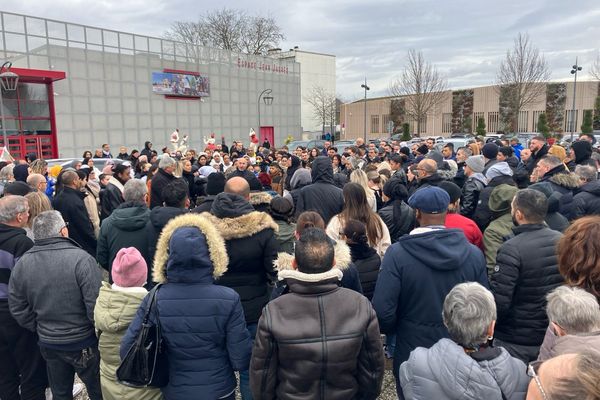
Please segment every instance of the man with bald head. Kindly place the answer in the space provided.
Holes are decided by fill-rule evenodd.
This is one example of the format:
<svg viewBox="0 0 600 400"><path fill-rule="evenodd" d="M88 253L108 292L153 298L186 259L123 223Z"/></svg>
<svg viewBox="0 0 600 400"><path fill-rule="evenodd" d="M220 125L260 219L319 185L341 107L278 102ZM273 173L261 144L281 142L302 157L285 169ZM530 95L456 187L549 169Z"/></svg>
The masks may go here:
<svg viewBox="0 0 600 400"><path fill-rule="evenodd" d="M418 183L418 185L411 188L409 195L411 195L419 189L424 187L433 186L438 186L443 180L437 172L437 162L432 159L422 159L418 164L416 170L416 176Z"/></svg>
<svg viewBox="0 0 600 400"><path fill-rule="evenodd" d="M30 174L27 178L27 184L32 187L33 190L36 191L40 192L45 193L47 184L46 178L43 175L34 173L35 174Z"/></svg>
<svg viewBox="0 0 600 400"><path fill-rule="evenodd" d="M247 326L252 338L256 335L257 324L263 308L269 302L271 289L275 282L277 274L273 264L277 254L278 246L274 231L279 227L267 213L256 211L249 202L250 188L247 180L239 176L234 176L227 181L223 193L218 194L213 201L210 213L204 213L200 215L210 220L212 224L219 232L225 241L229 262L227 270L217 283L234 289L240 296ZM248 370L240 372L240 390L244 399L252 398L249 386Z"/></svg>
<svg viewBox="0 0 600 400"><path fill-rule="evenodd" d="M238 195L242 197L247 201L249 201L250 187L248 181L244 178L236 176L229 179L226 183L224 188L224 192Z"/></svg>

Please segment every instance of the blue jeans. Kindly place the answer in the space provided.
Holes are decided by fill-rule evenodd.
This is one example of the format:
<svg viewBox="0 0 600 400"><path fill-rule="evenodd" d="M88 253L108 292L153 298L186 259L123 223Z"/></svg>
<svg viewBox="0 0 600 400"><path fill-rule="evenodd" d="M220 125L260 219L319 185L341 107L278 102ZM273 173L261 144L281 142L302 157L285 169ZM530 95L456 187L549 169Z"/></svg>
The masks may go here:
<svg viewBox="0 0 600 400"><path fill-rule="evenodd" d="M72 394L75 372L85 384L90 400L102 400L101 388L99 370L99 364L100 358L97 346L90 347L80 351L60 351L40 346L40 350L42 355L46 361L47 370L50 386L54 400L73 400L73 394Z"/></svg>
<svg viewBox="0 0 600 400"><path fill-rule="evenodd" d="M244 371L240 371L240 391L242 400L253 400L252 393L250 389L249 380L249 369ZM248 324L247 329L250 334L253 345L255 339L257 328L257 323L252 324Z"/></svg>

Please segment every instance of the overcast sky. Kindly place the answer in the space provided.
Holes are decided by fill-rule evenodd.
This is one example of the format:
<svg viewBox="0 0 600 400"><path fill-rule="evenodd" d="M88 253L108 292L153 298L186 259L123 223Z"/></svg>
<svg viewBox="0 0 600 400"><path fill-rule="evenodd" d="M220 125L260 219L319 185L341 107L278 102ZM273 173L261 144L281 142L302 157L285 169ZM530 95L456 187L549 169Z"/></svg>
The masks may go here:
<svg viewBox="0 0 600 400"><path fill-rule="evenodd" d="M193 20L209 8L226 6L257 14L269 14L277 20L287 38L281 46L284 50L296 45L305 50L334 54L337 58L337 92L344 100L349 101L362 97L360 85L366 74L371 90L368 96L384 96L388 94L389 83L402 70L408 49L418 49L447 76L451 89L493 84L499 63L518 32L527 32L536 46L544 53L552 71L552 80L571 79L570 69L578 55L584 80L600 49L600 0L327 0L277 1L269 0L238 0L219 2L192 0L24 0L11 2L9 11L159 37L176 20Z"/></svg>

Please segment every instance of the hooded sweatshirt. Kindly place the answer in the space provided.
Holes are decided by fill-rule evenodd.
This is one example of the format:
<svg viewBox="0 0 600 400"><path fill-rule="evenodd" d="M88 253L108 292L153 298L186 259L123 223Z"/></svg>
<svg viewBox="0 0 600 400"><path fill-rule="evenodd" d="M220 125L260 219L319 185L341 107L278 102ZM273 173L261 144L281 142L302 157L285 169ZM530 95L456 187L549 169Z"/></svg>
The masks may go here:
<svg viewBox="0 0 600 400"><path fill-rule="evenodd" d="M296 206L296 217L305 211L314 211L320 214L326 224L328 224L332 217L338 214L342 211L344 201L343 198L342 189L335 186L333 178L333 170L331 161L328 157L320 156L313 161L311 170L312 184L301 189Z"/></svg>
<svg viewBox="0 0 600 400"><path fill-rule="evenodd" d="M419 233L403 236L389 248L384 258L372 302L377 313L381 328L383 333L398 333L394 358L394 371L398 371L400 364L408 359L410 352L418 346L430 347L440 339L449 335L442 321L442 310L445 297L456 284L469 281L476 281L489 288L484 257L480 250L468 242L461 230L440 228L426 229L421 228Z"/></svg>

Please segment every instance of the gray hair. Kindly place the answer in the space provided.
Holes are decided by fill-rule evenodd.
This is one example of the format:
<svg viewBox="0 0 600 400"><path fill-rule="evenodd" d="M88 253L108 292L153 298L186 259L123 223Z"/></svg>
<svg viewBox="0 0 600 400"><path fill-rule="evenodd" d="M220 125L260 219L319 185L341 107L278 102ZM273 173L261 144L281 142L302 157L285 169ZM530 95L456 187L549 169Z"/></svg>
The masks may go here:
<svg viewBox="0 0 600 400"><path fill-rule="evenodd" d="M138 179L131 179L125 183L123 193L123 197L126 202L144 202L144 197L147 193L147 188L146 184L142 181Z"/></svg>
<svg viewBox="0 0 600 400"><path fill-rule="evenodd" d="M467 147L459 147L456 151L458 154L458 151L463 151L465 155L465 156L469 157L473 155L473 153L471 149Z"/></svg>
<svg viewBox="0 0 600 400"><path fill-rule="evenodd" d="M41 212L37 217L34 218L32 225L33 236L36 241L38 240L56 237L60 237L60 232L66 224L59 211L53 210Z"/></svg>
<svg viewBox="0 0 600 400"><path fill-rule="evenodd" d="M488 329L492 321L496 320L496 306L492 293L480 284L475 282L467 282L455 286L446 297L443 306L443 319L452 340L465 347L474 347L486 342L488 334Z"/></svg>
<svg viewBox="0 0 600 400"><path fill-rule="evenodd" d="M160 159L159 164L159 168L162 169L170 167L175 166L177 162L167 154L163 154Z"/></svg>
<svg viewBox="0 0 600 400"><path fill-rule="evenodd" d="M18 213L23 213L29 209L28 201L25 197L16 195L10 195L12 196L7 196L0 199L0 223L7 223L14 220Z"/></svg>
<svg viewBox="0 0 600 400"><path fill-rule="evenodd" d="M595 296L579 287L559 286L547 295L547 312L549 320L557 324L569 334L577 334L588 333L600 328L600 307Z"/></svg>
<svg viewBox="0 0 600 400"><path fill-rule="evenodd" d="M577 175L581 178L586 182L590 182L596 180L598 176L598 172L596 168L588 165L577 165L574 172Z"/></svg>
<svg viewBox="0 0 600 400"><path fill-rule="evenodd" d="M14 167L14 164L11 163L3 167L0 171L0 180L8 180L12 177L14 177L13 171Z"/></svg>

